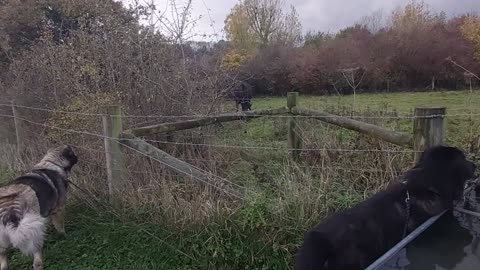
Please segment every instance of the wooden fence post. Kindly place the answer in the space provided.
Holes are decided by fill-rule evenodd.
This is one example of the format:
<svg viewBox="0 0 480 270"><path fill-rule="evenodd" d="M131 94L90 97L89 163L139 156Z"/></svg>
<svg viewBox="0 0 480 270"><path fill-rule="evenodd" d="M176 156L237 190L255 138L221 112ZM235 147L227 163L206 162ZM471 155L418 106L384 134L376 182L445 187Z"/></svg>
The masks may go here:
<svg viewBox="0 0 480 270"><path fill-rule="evenodd" d="M430 147L443 144L445 137L445 123L446 107L415 107L414 130L414 140L413 145L415 151L420 151L415 153L415 161L418 161L421 155L421 151L425 150Z"/></svg>
<svg viewBox="0 0 480 270"><path fill-rule="evenodd" d="M23 153L24 147L21 128L21 123L19 118L18 117L18 113L17 108L15 105L14 101L12 101L11 104L12 111L14 122L15 133L16 139L17 152L19 155L19 156Z"/></svg>
<svg viewBox="0 0 480 270"><path fill-rule="evenodd" d="M290 150L290 156L294 159L298 159L300 155L301 143L301 139L298 133L297 122L296 118L294 117L290 117L288 123L288 147ZM289 92L287 95L287 106L291 114L293 108L297 106L297 101L299 96L299 92Z"/></svg>
<svg viewBox="0 0 480 270"><path fill-rule="evenodd" d="M122 148L118 140L123 130L122 123L122 111L121 106L114 105L112 106L106 106L105 110L105 114L103 117L103 124L106 160L107 174L107 178L110 198L112 199L115 195L120 193L123 189L123 178L125 166L123 157Z"/></svg>

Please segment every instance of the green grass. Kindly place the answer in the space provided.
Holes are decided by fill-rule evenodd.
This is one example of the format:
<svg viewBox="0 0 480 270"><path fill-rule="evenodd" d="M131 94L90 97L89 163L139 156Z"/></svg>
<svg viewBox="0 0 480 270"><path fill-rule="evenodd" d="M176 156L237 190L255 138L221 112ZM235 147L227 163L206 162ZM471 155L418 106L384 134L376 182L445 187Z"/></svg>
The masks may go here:
<svg viewBox="0 0 480 270"><path fill-rule="evenodd" d="M81 205L68 208L66 232L66 238L60 238L50 227L44 249L44 258L45 268L53 270L76 269L80 270L107 269L231 269L286 269L286 265L289 260L285 248L278 244L274 244L262 241L262 229L254 226L260 214L253 210L241 214L249 217L241 220L250 220L254 223L237 222L235 218L223 224L214 224L204 227L181 232L176 232L155 224L150 224L143 222L139 219L129 220L120 219L107 210L93 210ZM9 260L11 269L29 269L32 263L31 259L22 255L17 251L11 250Z"/></svg>
<svg viewBox="0 0 480 270"><path fill-rule="evenodd" d="M447 107L446 136L447 143L468 149L475 138L480 132L480 108L476 105L480 104L480 91L473 92L467 91L447 91L445 92L415 92L383 94L360 94L356 96L355 106L356 116L367 115L376 115L395 116L384 120L358 118L362 121L366 121L381 125L397 131L412 133L413 123L411 117L415 107L430 106ZM221 139L223 143L230 144L256 146L285 147L286 143L287 122L285 118L270 118L266 117L245 123L225 123L226 129ZM298 106L327 112L350 115L353 105L353 96L300 96ZM254 98L253 103L254 109L267 109L283 107L287 104L285 97ZM353 133L345 130L339 130L335 136L346 136L347 139L351 139ZM300 119L301 125L306 126L313 126L308 122Z"/></svg>
<svg viewBox="0 0 480 270"><path fill-rule="evenodd" d="M14 173L15 172L13 172L7 168L0 166L0 185L5 183L5 181L7 181L13 177Z"/></svg>
<svg viewBox="0 0 480 270"><path fill-rule="evenodd" d="M445 106L450 111L462 111L467 112L471 109L478 112L479 110L477 104L480 104L480 90L472 93L468 91L446 91L444 92L416 92L394 93L370 94L357 94L355 100L356 108L368 108L380 110L387 108L395 109L401 112L413 112L413 109L418 106ZM330 107L346 106L352 108L353 106L353 95L345 96L304 96L300 95L298 106L313 109L322 109ZM286 106L286 97L274 97L272 98L254 99L254 108L276 108Z"/></svg>
<svg viewBox="0 0 480 270"><path fill-rule="evenodd" d="M113 210L100 207L95 210L77 201L68 206L66 221L67 238L59 237L50 225L44 249L44 264L46 269L70 270L119 269L181 269L185 270L204 269L286 269L289 259L287 250L294 245L280 237L271 243L266 236L271 228L264 204L255 202L245 207L235 215L224 221L194 228L180 232L160 225L150 223L139 214L133 213L116 214ZM12 249L9 253L9 264L11 269L31 269L32 260ZM13 174L0 168L0 182L8 181Z"/></svg>
<svg viewBox="0 0 480 270"><path fill-rule="evenodd" d="M447 143L457 146L467 148L473 136L480 134L480 106L480 91L476 90L472 92L468 91L415 92L370 94L360 94L355 97L355 109L361 115L366 112L375 111L395 112L399 116L412 116L415 107L432 106L446 107L448 116L447 121ZM349 111L353 109L354 99L353 95L345 96L304 96L300 95L298 106L318 110L323 110L336 113ZM281 107L286 105L286 97L274 97L268 98L254 99L254 103L253 107L257 109L276 108ZM412 121L409 119L393 119L384 124L388 127L399 131L412 132ZM471 120L469 114L474 114Z"/></svg>

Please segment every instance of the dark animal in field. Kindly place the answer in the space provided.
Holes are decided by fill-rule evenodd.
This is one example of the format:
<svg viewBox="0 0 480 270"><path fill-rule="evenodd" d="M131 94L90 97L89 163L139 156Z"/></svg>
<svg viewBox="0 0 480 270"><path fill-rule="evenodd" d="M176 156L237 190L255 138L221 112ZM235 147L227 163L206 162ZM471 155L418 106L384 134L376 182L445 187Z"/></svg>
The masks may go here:
<svg viewBox="0 0 480 270"><path fill-rule="evenodd" d="M249 84L245 82L241 82L233 91L233 98L235 102L235 106L237 111L239 110L239 104L241 107L242 111L249 111L251 110L252 90L252 86Z"/></svg>
<svg viewBox="0 0 480 270"><path fill-rule="evenodd" d="M305 235L304 242L296 257L295 270L351 270L364 269L404 238L408 234L431 217L453 207L454 201L462 197L465 182L474 177L475 166L472 162L468 161L462 151L456 148L444 146L436 146L425 151L415 166L404 174L403 182L390 185L386 190L380 192L368 199L347 210L329 216Z"/></svg>

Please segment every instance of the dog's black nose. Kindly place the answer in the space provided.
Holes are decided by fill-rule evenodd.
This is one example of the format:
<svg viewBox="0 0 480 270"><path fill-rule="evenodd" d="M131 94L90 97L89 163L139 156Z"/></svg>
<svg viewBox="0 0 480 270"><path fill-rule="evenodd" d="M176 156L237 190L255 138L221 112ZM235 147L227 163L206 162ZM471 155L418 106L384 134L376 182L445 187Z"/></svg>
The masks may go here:
<svg viewBox="0 0 480 270"><path fill-rule="evenodd" d="M66 144L64 149L64 153L68 153L66 154L70 155L74 154L74 150L72 146L70 144Z"/></svg>
<svg viewBox="0 0 480 270"><path fill-rule="evenodd" d="M66 145L65 146L65 147L63 151L63 155L67 157L72 157L70 158L76 157L75 151L74 150L72 146L68 144Z"/></svg>

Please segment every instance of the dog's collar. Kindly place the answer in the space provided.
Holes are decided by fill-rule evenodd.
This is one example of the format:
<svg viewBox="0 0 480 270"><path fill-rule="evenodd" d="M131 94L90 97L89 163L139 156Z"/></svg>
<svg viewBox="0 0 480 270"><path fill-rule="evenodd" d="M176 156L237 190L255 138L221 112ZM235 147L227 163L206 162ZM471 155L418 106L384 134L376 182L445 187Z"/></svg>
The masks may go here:
<svg viewBox="0 0 480 270"><path fill-rule="evenodd" d="M56 190L55 185L53 182L53 180L45 173L39 170L35 170L30 173L36 174L40 176L46 180L46 181L49 185L49 186L55 190Z"/></svg>
<svg viewBox="0 0 480 270"><path fill-rule="evenodd" d="M34 169L49 169L57 172L64 177L68 178L68 173L65 167L62 166L55 162L48 159L44 159L46 160L42 160L41 162L34 166Z"/></svg>
<svg viewBox="0 0 480 270"><path fill-rule="evenodd" d="M441 197L442 195L438 192L430 188L426 188L426 190L436 195ZM406 186L407 184L407 180L405 180L401 182L400 183ZM407 196L408 194L408 188L407 190Z"/></svg>
<svg viewBox="0 0 480 270"><path fill-rule="evenodd" d="M405 196L405 221L403 233L402 238L403 239L407 236L408 232L408 227L410 219L411 205L411 198L410 193L407 186L407 180L406 180L399 182L404 185L405 185L406 189Z"/></svg>

